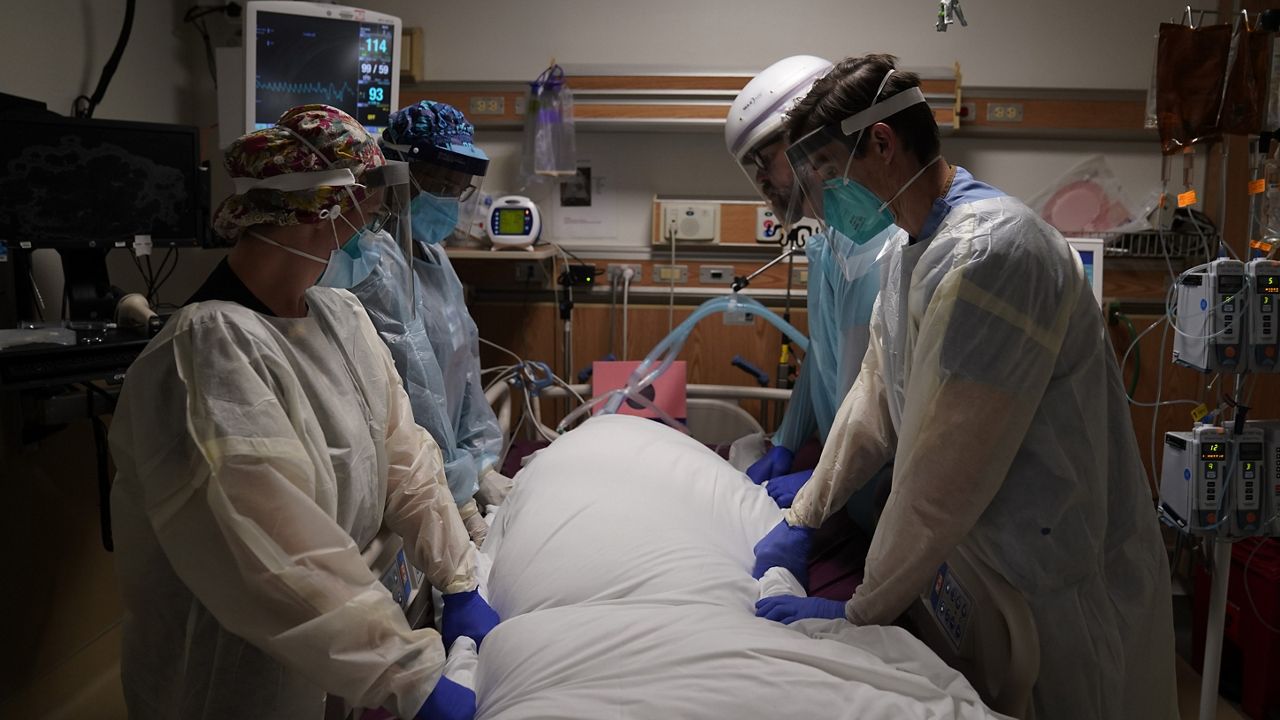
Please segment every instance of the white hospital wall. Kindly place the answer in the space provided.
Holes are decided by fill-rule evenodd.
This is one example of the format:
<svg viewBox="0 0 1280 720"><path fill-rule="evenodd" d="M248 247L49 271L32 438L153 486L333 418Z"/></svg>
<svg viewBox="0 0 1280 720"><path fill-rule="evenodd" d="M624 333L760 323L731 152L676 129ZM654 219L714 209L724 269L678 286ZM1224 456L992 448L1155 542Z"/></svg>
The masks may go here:
<svg viewBox="0 0 1280 720"><path fill-rule="evenodd" d="M552 55L562 64L628 64L756 72L775 59L802 52L836 58L864 52L893 52L908 66L948 66L959 60L970 84L1009 87L1141 88L1147 84L1157 23L1179 15L1186 4L1164 0L1079 0L965 0L961 3L971 27L935 32L937 2L876 0L581 0L476 0L467 4L465 17L457 4L431 0L364 0L363 5L400 16L406 25L424 28L427 50L425 69L430 78L451 80L532 79Z"/></svg>
<svg viewBox="0 0 1280 720"><path fill-rule="evenodd" d="M759 0L652 0L640 3L621 0L485 0L471 3L465 19L437 0L364 0L368 7L401 16L406 27L422 27L425 35L425 72L428 80L531 80L552 59L576 69L629 66L638 70L755 72L788 54L811 53L834 59L870 51L893 52L906 67L948 67L959 61L965 87L1145 89L1149 80L1157 24L1181 13L1183 5L1167 0L1056 2L1048 0L968 0L962 4L971 25L938 34L933 26L936 3L859 0L804 0L788 3ZM578 134L579 156L611 160L618 207L617 242L564 244L604 246L640 255L648 244L652 195L753 197L751 187L724 151L721 132L633 133L585 131ZM1157 143L952 138L944 140L944 153L985 180L1023 199L1032 197L1081 160L1095 153L1104 154L1132 201L1139 202L1160 183ZM484 187L489 192L518 190L518 133L481 133L480 143L496 160Z"/></svg>

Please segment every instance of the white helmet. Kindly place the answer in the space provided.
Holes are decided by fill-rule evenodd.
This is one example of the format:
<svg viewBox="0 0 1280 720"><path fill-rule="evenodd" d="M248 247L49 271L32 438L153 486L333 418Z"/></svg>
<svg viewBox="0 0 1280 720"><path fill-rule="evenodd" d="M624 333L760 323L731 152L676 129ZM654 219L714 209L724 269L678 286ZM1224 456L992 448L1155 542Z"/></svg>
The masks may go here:
<svg viewBox="0 0 1280 720"><path fill-rule="evenodd" d="M727 149L763 197L783 219L792 220L795 208L779 207L787 204L778 195L780 188L772 192L760 185L754 151L777 139L781 133L786 113L799 101L805 97L816 80L828 73L834 64L816 56L799 55L782 59L755 76L735 98L726 119L725 138Z"/></svg>

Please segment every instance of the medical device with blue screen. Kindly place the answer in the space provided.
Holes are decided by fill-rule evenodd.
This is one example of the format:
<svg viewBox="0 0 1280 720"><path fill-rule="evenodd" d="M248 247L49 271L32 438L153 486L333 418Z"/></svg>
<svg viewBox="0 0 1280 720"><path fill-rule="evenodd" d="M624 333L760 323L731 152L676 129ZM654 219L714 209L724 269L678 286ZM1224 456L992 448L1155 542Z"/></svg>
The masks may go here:
<svg viewBox="0 0 1280 720"><path fill-rule="evenodd" d="M400 40L401 22L397 17L355 8L307 2L249 1L245 11L245 107L247 131L271 127L285 111L295 106L318 103L340 108L355 118L372 133L380 132L387 124L389 114L399 107Z"/></svg>
<svg viewBox="0 0 1280 720"><path fill-rule="evenodd" d="M1102 305L1103 276L1105 253L1105 241L1098 238L1067 238L1068 243L1078 254L1082 263L1086 278L1090 285L1097 301Z"/></svg>

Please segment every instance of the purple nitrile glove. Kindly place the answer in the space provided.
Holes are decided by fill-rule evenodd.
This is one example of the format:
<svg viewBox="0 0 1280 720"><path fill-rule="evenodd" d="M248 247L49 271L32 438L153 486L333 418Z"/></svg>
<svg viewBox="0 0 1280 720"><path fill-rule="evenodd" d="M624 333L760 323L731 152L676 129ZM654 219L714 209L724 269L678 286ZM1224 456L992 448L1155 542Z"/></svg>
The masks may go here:
<svg viewBox="0 0 1280 720"><path fill-rule="evenodd" d="M786 474L790 471L794 458L794 452L782 446L773 446L764 456L749 467L746 473L753 482L758 485L775 477Z"/></svg>
<svg viewBox="0 0 1280 720"><path fill-rule="evenodd" d="M780 508L789 508L800 490L813 474L813 468L795 473L780 476L767 481L766 490L770 496Z"/></svg>
<svg viewBox="0 0 1280 720"><path fill-rule="evenodd" d="M473 720L476 712L476 694L471 690L441 675L433 690L415 716L415 720Z"/></svg>
<svg viewBox="0 0 1280 720"><path fill-rule="evenodd" d="M817 597L801 597L788 595L763 598L756 603L756 616L785 624L808 618L831 619L846 619L844 602Z"/></svg>
<svg viewBox="0 0 1280 720"><path fill-rule="evenodd" d="M458 637L463 636L471 638L479 648L484 638L501 620L492 608L479 594L478 590L469 591L443 595L444 602L441 621L443 641L446 648L451 648Z"/></svg>
<svg viewBox="0 0 1280 720"><path fill-rule="evenodd" d="M757 579L763 576L768 569L775 566L787 569L803 586L807 587L808 573L808 560L813 530L808 528L790 526L784 519L756 544L754 551L756 558L752 576Z"/></svg>

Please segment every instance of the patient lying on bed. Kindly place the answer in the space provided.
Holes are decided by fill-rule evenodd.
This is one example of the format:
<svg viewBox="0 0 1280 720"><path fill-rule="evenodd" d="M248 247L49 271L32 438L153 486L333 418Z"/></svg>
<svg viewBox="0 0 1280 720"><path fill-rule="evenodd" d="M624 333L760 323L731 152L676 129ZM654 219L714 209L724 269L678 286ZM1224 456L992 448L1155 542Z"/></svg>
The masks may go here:
<svg viewBox="0 0 1280 720"><path fill-rule="evenodd" d="M854 627L842 621L804 621L788 627L754 617L754 605L763 592L750 573L755 542L780 520L782 514L763 490L699 443L657 423L633 417L605 416L590 421L539 453L518 476L515 489L497 515L483 552L493 564L485 592L503 620L484 642L475 676L480 718L775 718L779 716L835 718L999 718L983 706L973 688L914 637L896 627ZM776 568L765 578L766 594L799 592L789 575Z"/></svg>

